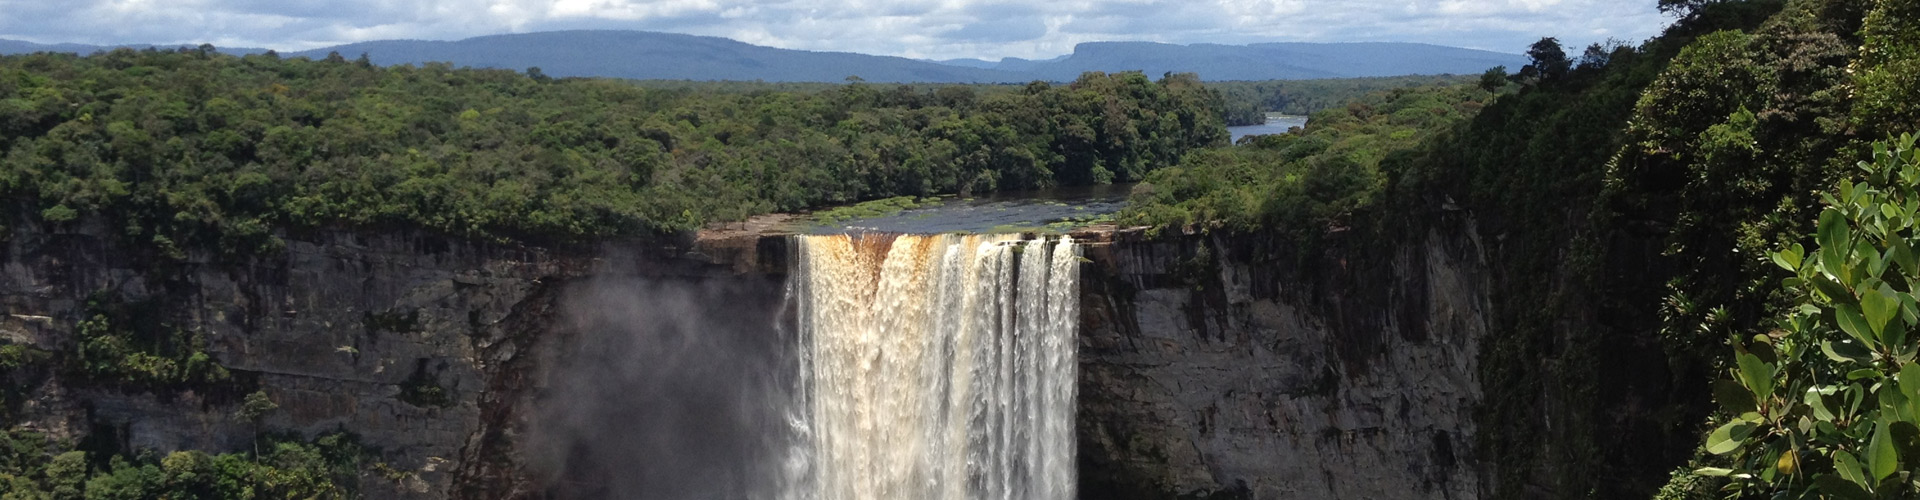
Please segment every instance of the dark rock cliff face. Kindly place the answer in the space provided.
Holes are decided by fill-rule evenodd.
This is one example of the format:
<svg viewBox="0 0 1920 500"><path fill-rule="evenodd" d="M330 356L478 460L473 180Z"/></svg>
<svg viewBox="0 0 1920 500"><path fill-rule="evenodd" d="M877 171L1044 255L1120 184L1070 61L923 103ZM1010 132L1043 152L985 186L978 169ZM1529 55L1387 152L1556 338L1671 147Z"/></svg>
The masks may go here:
<svg viewBox="0 0 1920 500"><path fill-rule="evenodd" d="M354 433L389 471L363 474L357 491L369 498L618 498L611 482L636 477L707 481L684 471L717 470L765 446L728 429L775 425L774 416L737 405L614 405L605 401L775 394L789 359L778 354L778 337L738 335L688 342L688 333L758 331L782 318L785 237L748 236L706 241L634 242L558 251L464 243L420 235L324 233L292 239L281 256L230 264L203 257L162 264L112 243L100 228L14 230L0 269L0 337L55 352L72 352L88 299L105 295L159 304L160 320L201 334L211 355L235 374L231 385L197 389L126 388L55 374L23 381L27 392L12 411L19 425L61 437L109 436L125 450L244 450L257 430L315 435L342 430ZM1476 498L1483 480L1473 453L1477 339L1486 330L1484 264L1469 221L1462 218L1392 248L1361 255L1316 257L1308 267L1279 263L1275 246L1249 237L1143 237L1127 233L1086 233L1079 425L1082 495L1087 498ZM555 428L606 426L639 419L702 421L705 434L654 433L640 448L668 449L685 468L626 468L620 463L649 457L592 451L593 434L556 433ZM737 384L707 387L674 382L613 391L580 391L596 382L659 378L668 365L635 362L635 369L556 369L615 366L628 351L670 359L715 349L753 354L743 363L720 360L682 365ZM640 347L620 323L672 324L678 352ZM235 416L241 394L261 390L280 406L256 424ZM709 315L619 313L670 302L726 304L725 312ZM649 434L620 431L602 436L632 440ZM437 388L442 398L420 398L422 386ZM605 290L639 299L606 300Z"/></svg>
<svg viewBox="0 0 1920 500"><path fill-rule="evenodd" d="M1169 498L1179 495L1215 498L1479 498L1481 475L1476 467L1473 410L1482 395L1475 380L1478 341L1488 328L1485 265L1469 219L1461 217L1409 238L1396 248L1313 257L1304 267L1278 257L1288 251L1252 238L1195 237L1098 243L1088 249L1095 262L1084 275L1079 430L1084 498Z"/></svg>
<svg viewBox="0 0 1920 500"><path fill-rule="evenodd" d="M257 427L311 435L345 429L383 452L380 461L405 474L392 480L366 478L359 491L374 498L436 497L451 486L463 452L485 426L478 396L497 383L498 365L512 363L515 353L499 347L531 332L506 330L527 308L551 300L552 287L542 281L577 274L574 263L539 252L460 245L433 238L375 237L335 234L289 244L283 258L238 264L153 263L86 230L73 232L16 231L8 243L0 298L6 305L5 337L60 353L75 349L75 329L91 296L158 303L158 316L145 320L164 321L201 334L210 355L279 404ZM25 427L72 438L110 428L124 450L240 450L248 447L256 427L235 417L235 396L194 390L132 389L53 376L34 387L20 414ZM451 398L433 404L404 402L400 396L408 380L436 385Z"/></svg>
<svg viewBox="0 0 1920 500"><path fill-rule="evenodd" d="M543 368L561 340L572 338L560 302L589 277L627 276L680 280L728 279L738 275L727 267L687 258L671 244L648 242L559 251L464 243L424 235L326 233L290 240L281 256L235 263L196 256L181 262L138 257L143 252L115 244L103 228L84 227L71 230L20 229L7 240L0 270L1 338L64 355L76 349L76 327L93 297L151 304L152 318L200 334L210 355L234 374L232 382L197 388L139 388L84 380L60 369L37 377L13 377L24 394L10 401L14 424L59 438L110 438L120 450L246 450L256 430L314 435L344 430L355 435L390 472L363 474L357 492L368 498L519 498L544 496L551 485L541 483L522 448ZM241 394L261 390L280 406L255 424L235 416ZM420 397L420 388L434 388L435 397Z"/></svg>

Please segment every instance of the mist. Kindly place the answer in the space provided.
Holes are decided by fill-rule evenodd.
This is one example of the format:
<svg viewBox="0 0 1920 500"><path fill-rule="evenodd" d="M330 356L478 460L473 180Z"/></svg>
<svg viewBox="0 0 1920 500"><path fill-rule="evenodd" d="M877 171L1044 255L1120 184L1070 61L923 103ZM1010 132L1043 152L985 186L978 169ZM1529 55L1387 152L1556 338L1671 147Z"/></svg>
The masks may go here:
<svg viewBox="0 0 1920 500"><path fill-rule="evenodd" d="M712 499L767 498L778 494L782 458L791 441L787 414L797 372L791 329L779 327L783 309L781 283L756 280L670 280L602 279L575 287L566 298L569 337L553 355L530 425L529 439L536 465L547 477L552 497L566 499Z"/></svg>

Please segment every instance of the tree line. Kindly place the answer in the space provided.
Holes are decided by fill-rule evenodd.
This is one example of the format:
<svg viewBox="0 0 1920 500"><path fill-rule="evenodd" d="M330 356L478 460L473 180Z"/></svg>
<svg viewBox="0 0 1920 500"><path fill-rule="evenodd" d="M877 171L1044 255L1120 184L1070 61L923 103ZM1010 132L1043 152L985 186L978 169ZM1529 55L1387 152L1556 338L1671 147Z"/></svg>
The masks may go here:
<svg viewBox="0 0 1920 500"><path fill-rule="evenodd" d="M1255 125L1265 123L1265 114L1269 112L1300 116L1307 116L1317 112L1341 107L1352 101L1366 99L1370 94L1396 89L1451 85L1469 82L1470 77L1453 75L1412 75L1410 76L1301 80L1233 81L1208 82L1207 86L1220 92L1225 102L1225 120L1228 126Z"/></svg>
<svg viewBox="0 0 1920 500"><path fill-rule="evenodd" d="M980 92L965 85L923 89L853 83L812 90L735 92L650 88L610 79L550 79L535 71L459 69L441 65L379 67L335 55L319 60L262 55L227 56L206 47L175 50L118 50L86 57L47 53L0 58L0 191L15 219L60 224L98 220L138 243L177 256L199 247L229 253L272 251L288 229L418 227L466 238L551 242L690 230L709 222L879 198L1135 181L1193 149L1225 143L1221 98L1188 73L1153 80L1139 73L1090 73L1066 85L1035 83L1004 92Z"/></svg>

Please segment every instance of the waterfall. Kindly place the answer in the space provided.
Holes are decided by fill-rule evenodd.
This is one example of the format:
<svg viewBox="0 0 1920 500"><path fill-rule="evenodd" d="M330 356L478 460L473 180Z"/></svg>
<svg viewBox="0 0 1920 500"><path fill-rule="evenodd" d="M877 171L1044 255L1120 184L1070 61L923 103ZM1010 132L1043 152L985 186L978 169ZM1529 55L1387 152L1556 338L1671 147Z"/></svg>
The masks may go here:
<svg viewBox="0 0 1920 500"><path fill-rule="evenodd" d="M796 307L801 390L790 419L797 438L785 467L784 497L793 500L943 499L1066 500L1075 495L1073 426L1079 249L1069 238L1024 240L1010 236L956 235L795 236L790 293Z"/></svg>

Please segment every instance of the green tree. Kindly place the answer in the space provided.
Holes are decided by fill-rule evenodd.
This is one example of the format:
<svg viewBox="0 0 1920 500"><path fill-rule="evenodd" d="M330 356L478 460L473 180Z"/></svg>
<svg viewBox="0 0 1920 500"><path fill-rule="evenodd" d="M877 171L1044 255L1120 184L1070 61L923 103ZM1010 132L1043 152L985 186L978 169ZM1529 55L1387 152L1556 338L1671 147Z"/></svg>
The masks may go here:
<svg viewBox="0 0 1920 500"><path fill-rule="evenodd" d="M1524 67L1521 74L1535 77L1542 81L1554 81L1564 76L1571 70L1572 62L1557 39L1553 37L1545 37L1530 46L1526 53L1531 63L1526 67L1532 69L1531 73Z"/></svg>
<svg viewBox="0 0 1920 500"><path fill-rule="evenodd" d="M68 451L53 456L45 469L46 485L53 498L64 499L78 498L82 493L87 478L88 470L86 453L79 451Z"/></svg>
<svg viewBox="0 0 1920 500"><path fill-rule="evenodd" d="M1478 82L1479 87L1488 92L1494 92L1506 86L1509 82L1509 76L1505 66L1497 66L1487 70L1481 76Z"/></svg>
<svg viewBox="0 0 1920 500"><path fill-rule="evenodd" d="M1920 126L1920 3L1909 0L1874 0L1872 10L1865 18L1860 33L1864 38L1859 59L1850 70L1854 75L1860 102L1855 112L1861 125L1885 127L1885 132L1909 132Z"/></svg>
<svg viewBox="0 0 1920 500"><path fill-rule="evenodd" d="M1658 9L1663 13L1683 17L1690 17L1708 5L1728 1L1726 0L1658 0Z"/></svg>

